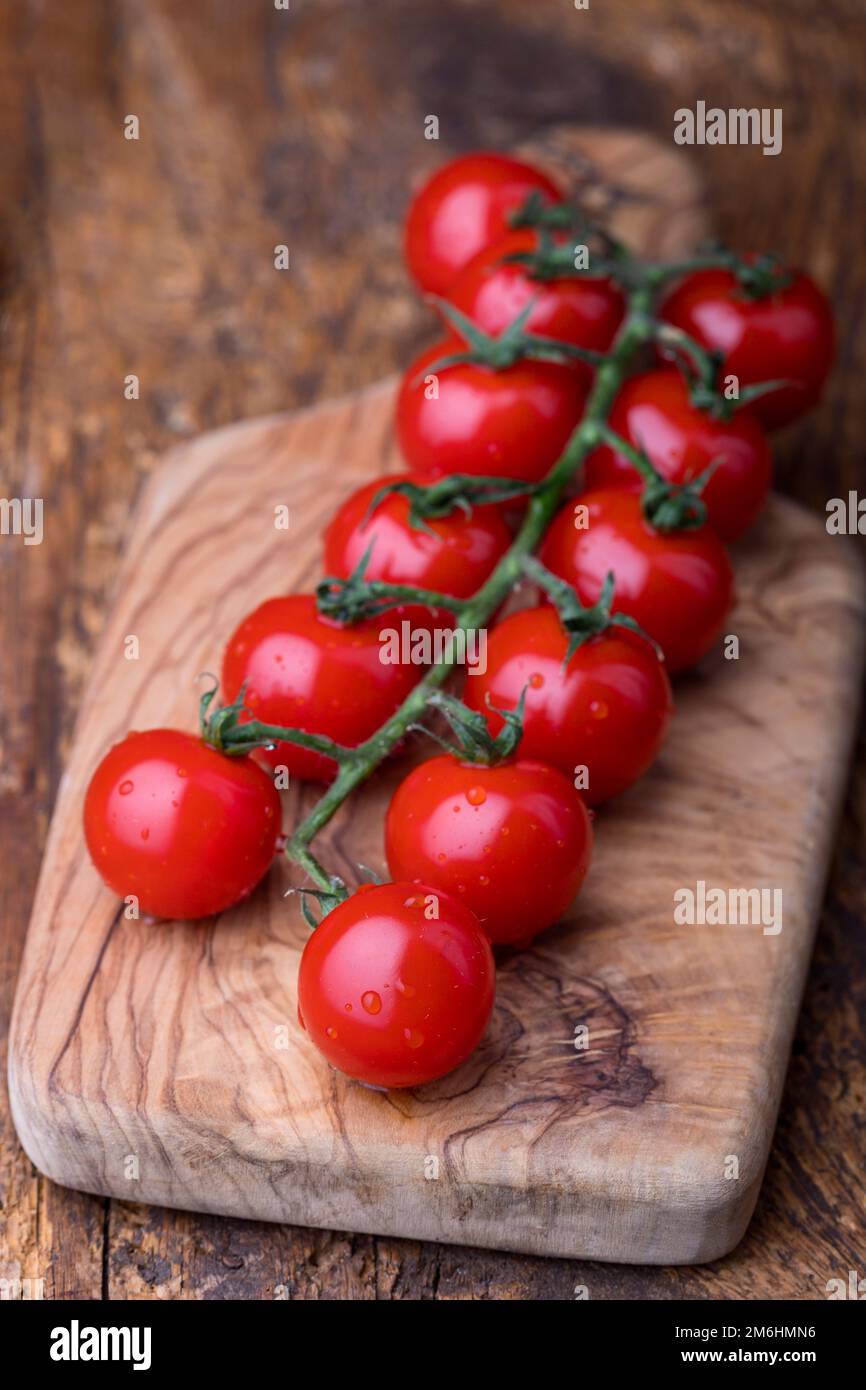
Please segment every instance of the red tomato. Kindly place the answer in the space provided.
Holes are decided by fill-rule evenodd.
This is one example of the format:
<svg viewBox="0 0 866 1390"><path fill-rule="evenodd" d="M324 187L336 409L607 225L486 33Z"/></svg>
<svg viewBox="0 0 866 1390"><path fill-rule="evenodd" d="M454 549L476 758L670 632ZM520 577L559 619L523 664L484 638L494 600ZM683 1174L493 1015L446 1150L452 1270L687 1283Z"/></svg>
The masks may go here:
<svg viewBox="0 0 866 1390"><path fill-rule="evenodd" d="M491 706L507 710L515 708L526 689L520 755L559 767L571 780L579 767L587 768L585 799L595 806L622 792L647 770L661 747L673 709L668 677L652 646L638 635L616 626L582 643L564 667L569 638L553 606L518 611L495 626L488 639L486 672L467 679L463 697L468 707L486 715L491 734L497 735L505 722Z"/></svg>
<svg viewBox="0 0 866 1390"><path fill-rule="evenodd" d="M580 889L590 863L593 831L585 804L563 773L541 762L519 759L490 766L465 762L445 754L418 765L398 787L390 803L385 826L386 856L393 876L431 885L451 894L475 913L491 942L523 945L563 915Z"/></svg>
<svg viewBox="0 0 866 1390"><path fill-rule="evenodd" d="M749 299L744 293L734 275L726 270L703 270L688 275L663 303L659 316L693 336L704 346L724 353L720 376L737 375L740 388L767 380L786 380L795 384L758 398L750 407L767 429L781 428L816 405L832 364L834 353L834 330L831 306L823 293L807 275L795 272L788 286L762 299Z"/></svg>
<svg viewBox="0 0 866 1390"><path fill-rule="evenodd" d="M625 300L619 288L609 279L578 275L546 280L533 280L524 265L506 262L505 258L519 252L535 251L538 240L538 233L529 228L517 230L479 253L450 286L446 297L488 334L497 336L511 324L533 299L535 303L526 324L526 331L597 351L606 351L610 346L625 312Z"/></svg>
<svg viewBox="0 0 866 1390"><path fill-rule="evenodd" d="M168 919L195 919L220 913L248 895L266 873L274 857L281 821L280 798L267 774L247 757L226 757L190 733L169 729L155 729L128 735L109 750L92 776L84 802L84 830L89 853L104 882L121 897L136 896L141 913Z"/></svg>
<svg viewBox="0 0 866 1390"><path fill-rule="evenodd" d="M476 364L458 364L437 370L438 395L428 399L429 368L442 358L464 347L454 340L437 343L414 361L404 376L397 403L397 433L401 450L411 469L427 480L457 473L515 478L534 482L542 479L559 457L581 417L585 400L585 382L573 366L523 359L502 371Z"/></svg>
<svg viewBox="0 0 866 1390"><path fill-rule="evenodd" d="M335 1068L372 1086L391 1088L418 1086L441 1077L461 1064L477 1045L486 1029L494 1001L495 969L489 945L472 912L437 889L406 883L365 885L327 915L308 940L300 964L298 982L299 1020L313 1042Z"/></svg>
<svg viewBox="0 0 866 1390"><path fill-rule="evenodd" d="M511 534L497 506L473 507L471 514L458 507L445 518L426 520L427 531L413 526L409 519L410 501L400 493L389 493L372 514L369 505L383 486L409 478L408 473L379 478L355 491L339 509L325 533L325 573L343 579L351 575L372 543L372 551L365 572L366 579L425 588L460 598L469 598L482 584L511 543Z"/></svg>
<svg viewBox="0 0 866 1390"><path fill-rule="evenodd" d="M549 530L539 558L555 574L572 584L584 605L598 601L606 575L612 570L615 576L614 610L631 615L663 649L670 676L695 665L717 640L733 601L733 575L725 547L708 524L696 529L665 533L653 529L644 518L638 489L600 489L583 494L562 508ZM575 520L583 521L585 507L587 524L578 530Z"/></svg>
<svg viewBox="0 0 866 1390"><path fill-rule="evenodd" d="M405 257L410 271L422 290L442 294L460 270L482 249L500 238L509 229L508 214L517 210L532 192L540 192L551 204L562 201L561 195L549 178L538 170L515 159L494 153L479 153L456 159L438 169L416 194L408 211L405 232Z"/></svg>
<svg viewBox="0 0 866 1390"><path fill-rule="evenodd" d="M222 666L223 695L227 702L235 700L246 683L245 703L254 719L327 736L341 744L354 747L373 734L399 707L423 672L423 667L381 661L380 631L398 626L409 610L399 608L347 627L319 615L313 595L278 597L264 602L241 623L227 645ZM291 774L303 780L331 780L337 765L317 752L282 742L262 753L273 766L285 765Z"/></svg>
<svg viewBox="0 0 866 1390"><path fill-rule="evenodd" d="M690 403L688 386L677 368L672 366L644 372L626 381L615 401L608 421L611 427L636 447L642 446L661 475L668 481L679 483L695 480L713 461L717 465L701 494L708 508L708 519L722 540L730 543L750 525L765 504L771 482L772 462L769 447L761 426L748 408L739 411L727 421L714 419ZM586 484L591 488L638 483L638 475L628 460L605 445L590 455L586 465Z"/></svg>

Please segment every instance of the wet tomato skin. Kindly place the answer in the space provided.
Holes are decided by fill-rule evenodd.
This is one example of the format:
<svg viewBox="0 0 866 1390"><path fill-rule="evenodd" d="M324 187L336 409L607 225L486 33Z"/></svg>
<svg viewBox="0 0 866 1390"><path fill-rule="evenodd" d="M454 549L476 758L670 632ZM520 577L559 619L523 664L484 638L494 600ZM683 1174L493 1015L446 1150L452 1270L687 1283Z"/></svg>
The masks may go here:
<svg viewBox="0 0 866 1390"><path fill-rule="evenodd" d="M572 780L578 768L586 767L589 781L583 794L589 805L597 806L624 791L648 769L661 749L673 709L670 681L652 646L639 636L617 627L583 642L564 666L569 639L553 606L515 612L494 627L488 639L486 672L467 678L463 696L469 707L486 715L491 734L498 734L504 722L496 709L514 709L526 690L520 755L556 766Z"/></svg>
<svg viewBox="0 0 866 1390"><path fill-rule="evenodd" d="M280 799L269 776L248 757L226 757L189 733L169 728L130 734L109 750L92 776L84 801L85 839L94 865L109 887L121 897L136 896L141 914L170 919L197 919L225 911L253 891L273 861L281 822Z"/></svg>
<svg viewBox="0 0 866 1390"><path fill-rule="evenodd" d="M320 615L313 595L290 595L265 601L242 621L226 647L222 669L222 688L225 701L236 700L242 686L246 685L245 703L254 719L323 735L347 746L355 746L373 734L400 705L424 671L422 666L382 662L380 633L412 617L413 610L396 608L375 618L344 627ZM303 780L329 781L337 770L332 760L314 751L282 742L261 753L273 767L286 766L291 775Z"/></svg>
<svg viewBox="0 0 866 1390"><path fill-rule="evenodd" d="M533 279L526 266L506 259L511 256L534 251L538 244L538 233L531 229L519 229L511 232L500 241L481 251L460 274L447 291L447 299L490 335L497 336L511 324L532 300L534 304L526 323L526 330L591 350L606 351L610 346L625 313L625 299L619 288L610 279L580 275L542 280Z"/></svg>
<svg viewBox="0 0 866 1390"><path fill-rule="evenodd" d="M448 517L427 519L425 529L412 526L409 519L410 501L400 493L389 494L371 514L370 506L377 493L386 485L411 478L409 474L398 474L376 479L354 491L337 512L325 532L325 573L345 579L355 570L369 547L373 546L365 572L367 579L428 589L460 598L468 598L480 587L510 545L512 537L498 506L473 507L470 515L458 507Z"/></svg>
<svg viewBox="0 0 866 1390"><path fill-rule="evenodd" d="M726 549L710 525L667 533L653 529L643 516L639 489L609 488L585 492L562 508L549 529L540 554L543 564L574 587L582 603L589 605L598 601L608 571L615 574L613 610L630 614L664 651L667 671L670 677L696 665L718 638L733 603L733 575ZM588 524L575 527L576 517Z"/></svg>
<svg viewBox="0 0 866 1390"><path fill-rule="evenodd" d="M681 484L698 478L712 462L715 470L701 491L712 527L723 541L731 542L746 530L760 513L768 496L772 473L772 458L764 431L750 409L743 408L726 421L714 419L690 403L687 385L677 367L664 367L638 374L625 383L614 402L609 419L610 427L636 447L642 447L665 480ZM586 483L589 488L637 484L636 470L626 458L605 444L586 459Z"/></svg>
<svg viewBox="0 0 866 1390"><path fill-rule="evenodd" d="M809 276L796 271L787 286L764 298L749 299L730 271L710 269L691 273L664 299L659 316L685 331L706 347L724 354L719 376L736 375L741 388L767 380L785 380L792 384L756 399L749 407L768 431L780 428L801 416L817 404L834 359L834 321L829 300Z"/></svg>
<svg viewBox="0 0 866 1390"><path fill-rule="evenodd" d="M489 939L496 944L524 945L564 913L580 889L591 859L592 829L586 805L562 772L545 764L522 758L491 766L466 763L447 753L415 767L398 787L389 806L385 825L386 856L393 876L429 884L447 892L474 912Z"/></svg>
<svg viewBox="0 0 866 1390"><path fill-rule="evenodd" d="M450 340L435 344L412 363L403 379L398 397L396 423L398 440L407 465L423 479L430 480L454 473L515 478L535 482L541 480L558 459L582 415L586 396L585 379L573 366L523 359L500 371L478 364L459 364L435 369L439 393L428 395L430 372L443 357L464 349L461 343Z"/></svg>
<svg viewBox="0 0 866 1390"><path fill-rule="evenodd" d="M544 173L521 161L499 154L482 152L455 159L436 170L415 195L408 210L405 229L404 248L407 265L418 285L427 292L443 295L458 272L485 247L500 239L509 228L508 214L518 209L534 191L553 204L562 200L560 192Z"/></svg>
<svg viewBox="0 0 866 1390"><path fill-rule="evenodd" d="M308 940L300 964L298 980L299 1020L312 1041L334 1067L351 1077L377 1087L399 1088L423 1085L450 1072L466 1059L484 1034L494 1003L495 969L489 945L473 913L435 887L400 882L364 886L327 915Z"/></svg>

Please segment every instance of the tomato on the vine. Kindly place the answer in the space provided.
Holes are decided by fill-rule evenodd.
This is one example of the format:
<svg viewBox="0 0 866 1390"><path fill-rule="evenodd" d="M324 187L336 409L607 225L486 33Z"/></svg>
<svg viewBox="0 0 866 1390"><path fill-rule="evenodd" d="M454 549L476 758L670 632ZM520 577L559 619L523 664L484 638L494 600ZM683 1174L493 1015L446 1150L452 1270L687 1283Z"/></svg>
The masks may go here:
<svg viewBox="0 0 866 1390"><path fill-rule="evenodd" d="M370 556L364 573L365 579L422 588L465 599L477 591L510 545L512 537L498 505L474 506L468 514L460 505L446 517L425 519L423 527L411 524L409 499L400 492L389 492L371 513L370 507L377 494L390 484L411 478L409 474L398 474L376 479L353 492L336 513L325 532L324 549L325 572L330 576L349 578L370 548Z"/></svg>
<svg viewBox="0 0 866 1390"><path fill-rule="evenodd" d="M612 488L587 491L568 503L554 519L539 556L548 569L573 586L583 604L594 604L598 599L609 571L616 577L613 610L630 615L663 649L670 676L694 666L716 641L733 602L733 574L725 547L708 523L696 528L665 532L653 528L644 517L640 489Z"/></svg>
<svg viewBox="0 0 866 1390"><path fill-rule="evenodd" d="M573 777L590 805L599 805L625 790L649 768L663 743L673 706L669 680L656 652L647 640L619 626L584 640L565 665L570 639L554 606L517 611L496 625L488 638L486 672L468 677L463 696L468 707L485 715L491 734L497 735L504 724L498 709L514 710L525 690L520 757L541 760ZM586 768L585 782L578 770Z"/></svg>
<svg viewBox="0 0 866 1390"><path fill-rule="evenodd" d="M792 383L755 399L750 406L767 429L775 429L793 421L817 404L834 356L834 329L832 309L826 297L808 275L793 272L788 283L763 297L749 298L733 273L725 269L705 269L689 273L660 306L660 317L689 334L705 347L724 354L719 376L735 375L741 388L770 380L783 380Z"/></svg>
<svg viewBox="0 0 866 1390"><path fill-rule="evenodd" d="M474 912L492 943L524 945L563 914L581 888L592 855L592 830L587 807L569 779L559 770L534 760L518 758L491 765L467 762L447 753L426 761L410 772L394 793L387 813L385 831L387 862L394 877L429 884L448 892Z"/></svg>
<svg viewBox="0 0 866 1390"><path fill-rule="evenodd" d="M250 718L325 736L344 746L355 746L367 739L394 713L423 673L421 666L383 661L382 631L398 627L409 610L398 607L379 616L343 626L319 613L313 595L297 594L267 600L244 619L230 639L223 658L222 683L225 697L232 702L246 685L244 700ZM299 779L328 781L336 774L336 763L319 752L282 741L261 752L274 767L284 766Z"/></svg>
<svg viewBox="0 0 866 1390"><path fill-rule="evenodd" d="M678 368L671 366L643 372L626 381L614 402L608 421L610 427L634 446L643 449L663 479L675 483L694 482L712 463L715 467L701 492L710 522L721 539L730 543L753 522L767 500L772 474L772 460L765 434L750 408L743 408L727 420L717 419L691 403L688 386ZM640 479L628 459L605 444L586 459L586 483L589 488L636 484Z"/></svg>
<svg viewBox="0 0 866 1390"><path fill-rule="evenodd" d="M528 332L550 337L579 347L602 352L609 348L625 313L625 299L619 287L609 278L585 275L563 276L534 280L527 266L507 259L517 254L536 252L538 244L538 231L528 228L516 230L480 252L466 267L448 289L447 299L489 334L499 335L533 302L525 327Z"/></svg>
<svg viewBox="0 0 866 1390"><path fill-rule="evenodd" d="M583 412L586 394L585 379L574 366L523 358L504 370L469 362L438 368L437 363L464 346L454 339L435 344L414 361L403 378L397 404L397 433L401 450L410 468L422 478L433 479L454 473L507 477L534 482L541 480L559 457Z"/></svg>
<svg viewBox="0 0 866 1390"><path fill-rule="evenodd" d="M84 801L84 834L93 863L108 886L121 897L136 897L141 913L167 919L197 919L225 911L253 891L272 863L281 826L280 799L269 776L247 756L228 757L187 732L161 728L131 733L109 750L92 775Z"/></svg>
<svg viewBox="0 0 866 1390"><path fill-rule="evenodd" d="M405 256L410 271L422 290L442 295L457 274L482 249L498 239L509 229L508 215L518 210L532 193L539 193L548 203L560 203L562 195L550 179L539 170L513 158L495 153L478 153L455 159L436 170L414 197L408 211L405 230Z"/></svg>
<svg viewBox="0 0 866 1390"><path fill-rule="evenodd" d="M298 978L298 1013L302 1027L331 1064L349 1076L376 1087L393 1088L419 1086L443 1076L461 1064L481 1040L491 1014L495 990L495 968L489 945L472 911L435 887L396 882L362 887L331 911L313 932L303 951Z"/></svg>

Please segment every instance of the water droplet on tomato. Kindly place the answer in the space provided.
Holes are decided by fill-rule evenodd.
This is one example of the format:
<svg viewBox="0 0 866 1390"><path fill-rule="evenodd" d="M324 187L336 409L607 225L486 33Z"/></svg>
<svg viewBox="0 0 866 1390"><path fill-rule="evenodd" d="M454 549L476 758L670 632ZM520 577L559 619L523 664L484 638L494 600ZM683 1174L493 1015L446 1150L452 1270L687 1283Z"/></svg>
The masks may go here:
<svg viewBox="0 0 866 1390"><path fill-rule="evenodd" d="M398 978L394 985L399 993L408 999L414 997L416 993L415 987Z"/></svg>
<svg viewBox="0 0 866 1390"><path fill-rule="evenodd" d="M487 794L484 788L480 786L474 786L467 791L466 798L469 803L474 806L478 806L483 805L487 798Z"/></svg>
<svg viewBox="0 0 866 1390"><path fill-rule="evenodd" d="M331 1026L330 1026L325 1029L327 1037L333 1040L336 1040L338 1036L337 1030Z"/></svg>
<svg viewBox="0 0 866 1390"><path fill-rule="evenodd" d="M601 720L606 718L609 713L609 707L606 701L600 700L592 700L589 706L589 710L594 719Z"/></svg>
<svg viewBox="0 0 866 1390"><path fill-rule="evenodd" d="M529 679L529 684L532 688L539 689L544 686L544 676L540 673L536 672L531 675Z"/></svg>
<svg viewBox="0 0 866 1390"><path fill-rule="evenodd" d="M130 780L124 780L120 785L118 789L120 795L123 796L129 795L134 789L134 783Z"/></svg>
<svg viewBox="0 0 866 1390"><path fill-rule="evenodd" d="M182 767L178 767L176 770L176 775L180 778L186 778L188 775L188 770Z"/></svg>
<svg viewBox="0 0 866 1390"><path fill-rule="evenodd" d="M376 1015L381 1011L382 1003L380 995L375 991L370 990L365 992L361 998L361 1002L362 1006L366 1012L372 1015Z"/></svg>
<svg viewBox="0 0 866 1390"><path fill-rule="evenodd" d="M414 1050L420 1048L424 1042L424 1035L417 1029L408 1028L404 1030L404 1037L409 1047Z"/></svg>
<svg viewBox="0 0 866 1390"><path fill-rule="evenodd" d="M479 876L479 885L484 886L488 886L490 882L489 876L483 874Z"/></svg>

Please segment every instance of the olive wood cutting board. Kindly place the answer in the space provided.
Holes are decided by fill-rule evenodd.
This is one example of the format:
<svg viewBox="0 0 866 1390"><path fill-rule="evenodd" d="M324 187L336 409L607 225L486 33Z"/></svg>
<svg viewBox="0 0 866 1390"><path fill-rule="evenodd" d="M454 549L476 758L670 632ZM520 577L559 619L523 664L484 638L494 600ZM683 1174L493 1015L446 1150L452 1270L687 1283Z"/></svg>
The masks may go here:
<svg viewBox="0 0 866 1390"><path fill-rule="evenodd" d="M393 382L344 399L210 433L172 452L151 478L139 505L54 813L18 985L10 1049L11 1101L19 1135L34 1164L58 1183L120 1198L238 1216L566 1256L653 1263L707 1261L732 1248L750 1219L766 1162L825 879L858 706L864 634L864 587L853 549L798 506L777 498L735 554L739 601L727 628L740 639L738 660L715 653L676 687L677 711L666 748L650 775L598 816L596 856L585 890L567 920L500 964L495 1015L482 1045L457 1073L417 1091L374 1093L333 1072L296 1025L296 972L307 929L287 888L299 875L281 860L250 900L203 926L127 921L87 859L81 828L82 797L91 771L107 748L130 729L166 724L195 728L198 672L218 669L223 643L245 611L275 593L311 588L320 575L320 532L343 497L365 479L400 466L392 439ZM556 130L523 149L561 171L625 238L652 255L680 254L707 232L699 187L682 156L637 133ZM340 813L316 845L329 868L351 879L359 862L384 871L381 818L406 760L381 771ZM782 931L755 925L679 925L674 918L674 893L709 888L781 890ZM316 792L296 787L284 795L285 826L293 826ZM124 659L124 638L136 635L140 659ZM277 506L289 506L288 530L273 525Z"/></svg>

